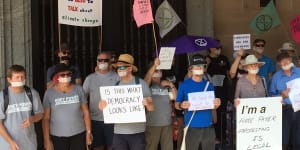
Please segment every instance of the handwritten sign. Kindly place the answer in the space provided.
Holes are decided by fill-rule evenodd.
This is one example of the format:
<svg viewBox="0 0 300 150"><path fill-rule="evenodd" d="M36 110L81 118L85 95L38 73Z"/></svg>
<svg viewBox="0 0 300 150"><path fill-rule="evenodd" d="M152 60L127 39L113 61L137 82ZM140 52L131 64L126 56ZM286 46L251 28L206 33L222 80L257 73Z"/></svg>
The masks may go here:
<svg viewBox="0 0 300 150"><path fill-rule="evenodd" d="M213 102L215 98L214 91L208 91L204 92L197 92L189 93L188 96L188 100L190 103L190 107L187 109L190 111L201 110L212 109L214 108L214 104Z"/></svg>
<svg viewBox="0 0 300 150"><path fill-rule="evenodd" d="M249 49L251 49L251 45L250 36L251 38L250 34L235 34L237 35L233 35L233 44L234 50L238 50L242 48L246 50Z"/></svg>
<svg viewBox="0 0 300 150"><path fill-rule="evenodd" d="M102 24L102 0L58 0L58 19L60 24L64 24L78 26L90 26L88 27L97 26L101 26Z"/></svg>
<svg viewBox="0 0 300 150"><path fill-rule="evenodd" d="M265 150L282 150L282 110L281 97L270 97L268 98L254 98L240 99L240 103L237 108L236 131L237 146L236 149L241 150L252 150L256 149Z"/></svg>
<svg viewBox="0 0 300 150"><path fill-rule="evenodd" d="M106 101L107 105L103 111L104 117L104 122L107 123L126 123L141 122L145 122L146 120L145 113L145 109L142 103L143 98L142 89L141 85L125 85L123 86L112 86L100 87L100 89L101 99Z"/></svg>
<svg viewBox="0 0 300 150"><path fill-rule="evenodd" d="M167 70L171 69L172 64L175 52L175 49L177 48L173 47L162 47L160 50L159 58L160 62L160 65L156 67L158 68L156 69L160 69L164 70L163 69Z"/></svg>
<svg viewBox="0 0 300 150"><path fill-rule="evenodd" d="M298 16L291 20L290 25L291 32L293 36L293 38L296 42L300 42L300 15L298 15Z"/></svg>
<svg viewBox="0 0 300 150"><path fill-rule="evenodd" d="M286 83L287 87L288 88L290 89L289 96L290 101L291 101L294 112L298 111L299 109L300 111L300 78L296 78L296 79L290 81Z"/></svg>

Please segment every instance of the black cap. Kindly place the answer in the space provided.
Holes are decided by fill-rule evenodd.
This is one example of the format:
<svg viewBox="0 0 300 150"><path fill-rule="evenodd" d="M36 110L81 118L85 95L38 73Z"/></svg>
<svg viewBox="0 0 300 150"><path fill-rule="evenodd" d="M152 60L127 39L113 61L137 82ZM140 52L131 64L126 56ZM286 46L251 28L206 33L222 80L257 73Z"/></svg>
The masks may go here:
<svg viewBox="0 0 300 150"><path fill-rule="evenodd" d="M59 63L61 64L57 64L55 67L55 70L51 77L52 80L55 74L56 75L58 73L66 71L72 71L69 66L63 63Z"/></svg>
<svg viewBox="0 0 300 150"><path fill-rule="evenodd" d="M203 55L197 54L192 57L192 61L191 65L208 64L206 62L206 61L205 57Z"/></svg>

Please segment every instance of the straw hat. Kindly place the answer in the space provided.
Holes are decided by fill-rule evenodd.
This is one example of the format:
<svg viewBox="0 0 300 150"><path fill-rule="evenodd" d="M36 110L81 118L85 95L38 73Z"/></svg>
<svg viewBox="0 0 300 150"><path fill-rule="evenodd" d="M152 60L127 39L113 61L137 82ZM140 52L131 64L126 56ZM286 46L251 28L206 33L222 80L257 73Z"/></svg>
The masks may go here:
<svg viewBox="0 0 300 150"><path fill-rule="evenodd" d="M248 55L245 59L245 63L244 61L243 66L254 64L259 64L257 65L261 66L265 64L265 62L259 62L257 58L256 59L255 55Z"/></svg>
<svg viewBox="0 0 300 150"><path fill-rule="evenodd" d="M130 54L121 54L118 59L116 63L112 64L113 67L122 66L131 66L133 68L133 72L137 72L138 70L136 66L134 64L134 60L133 56L129 55Z"/></svg>
<svg viewBox="0 0 300 150"><path fill-rule="evenodd" d="M286 51L290 50L295 52L297 50L295 49L293 44L289 42L284 42L286 43L283 43L282 47L279 49L277 50L280 52Z"/></svg>

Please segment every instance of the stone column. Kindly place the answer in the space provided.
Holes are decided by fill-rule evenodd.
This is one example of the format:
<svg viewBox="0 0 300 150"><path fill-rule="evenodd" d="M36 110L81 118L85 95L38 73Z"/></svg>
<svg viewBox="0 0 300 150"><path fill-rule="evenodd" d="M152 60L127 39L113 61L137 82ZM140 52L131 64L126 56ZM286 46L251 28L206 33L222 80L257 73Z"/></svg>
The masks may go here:
<svg viewBox="0 0 300 150"><path fill-rule="evenodd" d="M17 64L21 65L25 67L27 71L27 84L32 85L32 49L31 26L31 0L1 0L0 3L0 64L1 62L0 69L0 78L1 76L0 85L1 89L7 86L6 79L6 72L7 68L13 64Z"/></svg>
<svg viewBox="0 0 300 150"><path fill-rule="evenodd" d="M214 35L214 29L213 18L214 20L213 13L213 0L186 0L186 6L187 26L187 34L190 35L209 36L213 37ZM206 55L206 51L201 51L200 53L204 55ZM193 54L188 54L189 60Z"/></svg>
<svg viewBox="0 0 300 150"><path fill-rule="evenodd" d="M213 0L186 0L186 4L187 10L186 8L187 22L187 33L193 35L213 36L214 35L213 16Z"/></svg>

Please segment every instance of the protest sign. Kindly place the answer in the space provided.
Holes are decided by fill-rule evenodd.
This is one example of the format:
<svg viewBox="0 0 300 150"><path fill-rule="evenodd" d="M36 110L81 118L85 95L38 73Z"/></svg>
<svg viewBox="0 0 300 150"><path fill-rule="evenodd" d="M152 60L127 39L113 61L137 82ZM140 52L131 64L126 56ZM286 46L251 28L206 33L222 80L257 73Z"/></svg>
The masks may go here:
<svg viewBox="0 0 300 150"><path fill-rule="evenodd" d="M237 146L236 149L241 150L252 150L256 149L265 150L282 150L282 110L281 97L270 97L268 98L250 98L240 99L240 103L237 108L236 131Z"/></svg>
<svg viewBox="0 0 300 150"><path fill-rule="evenodd" d="M102 24L102 0L58 0L58 20L60 24L64 24L78 26L90 26L88 27L101 26Z"/></svg>
<svg viewBox="0 0 300 150"><path fill-rule="evenodd" d="M238 50L242 48L246 50L251 49L251 45L250 36L251 38L250 34L235 34L237 35L233 35L233 44L234 50Z"/></svg>
<svg viewBox="0 0 300 150"><path fill-rule="evenodd" d="M149 0L134 0L133 9L133 16L135 20L138 27L140 27L145 24L153 23L153 21L154 21L152 12L151 1Z"/></svg>
<svg viewBox="0 0 300 150"><path fill-rule="evenodd" d="M190 107L187 109L190 111L201 110L212 109L214 108L214 104L213 102L215 98L214 91L208 91L204 92L197 92L189 93L188 96L188 100L190 103Z"/></svg>
<svg viewBox="0 0 300 150"><path fill-rule="evenodd" d="M290 25L291 32L293 36L293 38L296 42L300 42L300 15L297 16L293 19L291 20Z"/></svg>
<svg viewBox="0 0 300 150"><path fill-rule="evenodd" d="M289 96L290 101L291 101L294 112L298 111L299 109L300 111L300 78L296 78L296 79L289 81L285 84L288 86L286 87L290 89Z"/></svg>
<svg viewBox="0 0 300 150"><path fill-rule="evenodd" d="M171 69L172 64L175 52L175 47L161 47L159 56L160 64L161 65L157 66L157 69L163 69L167 70Z"/></svg>
<svg viewBox="0 0 300 150"><path fill-rule="evenodd" d="M100 89L101 99L106 101L107 102L107 106L103 109L104 121L106 123L127 123L140 122L144 122L146 121L145 114L145 109L142 103L143 98L142 89L141 85L123 85L121 86L108 86L100 87Z"/></svg>

